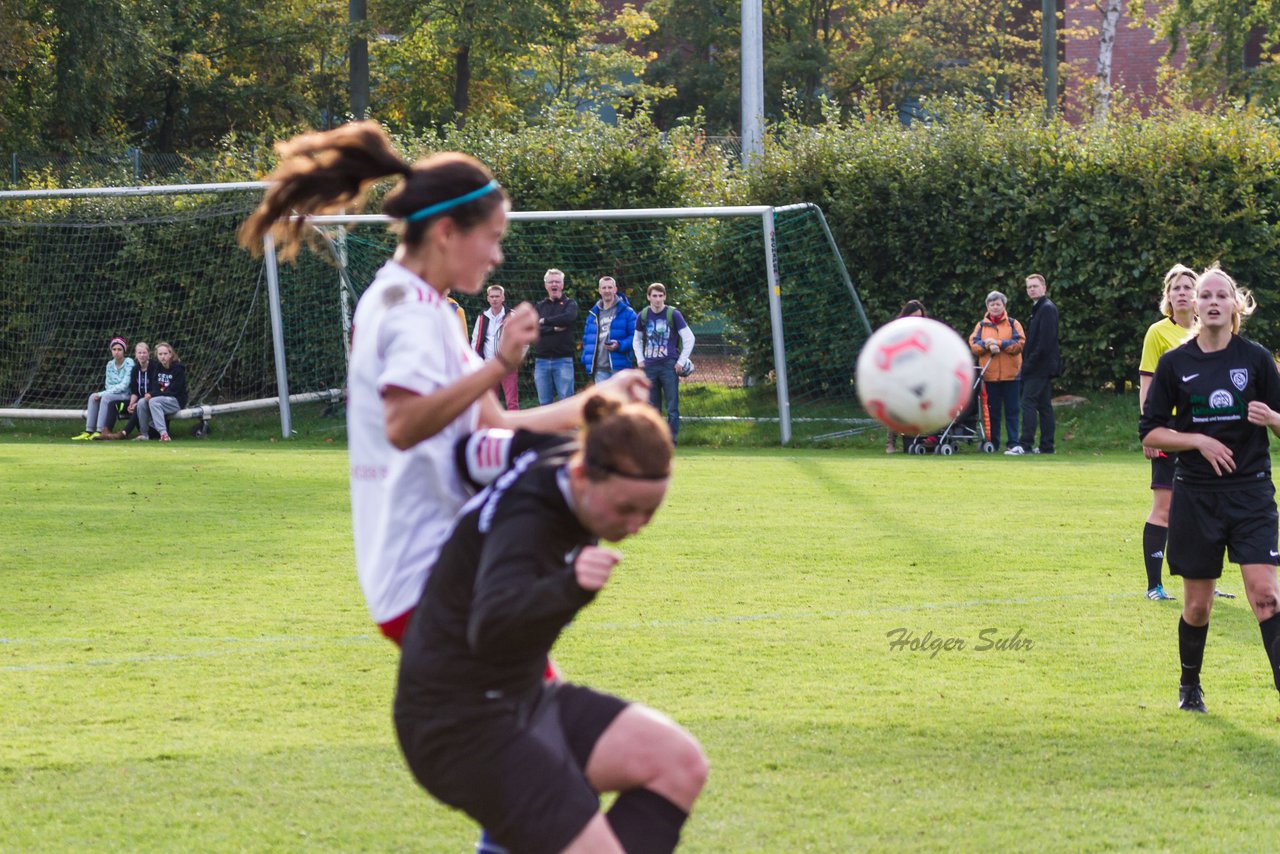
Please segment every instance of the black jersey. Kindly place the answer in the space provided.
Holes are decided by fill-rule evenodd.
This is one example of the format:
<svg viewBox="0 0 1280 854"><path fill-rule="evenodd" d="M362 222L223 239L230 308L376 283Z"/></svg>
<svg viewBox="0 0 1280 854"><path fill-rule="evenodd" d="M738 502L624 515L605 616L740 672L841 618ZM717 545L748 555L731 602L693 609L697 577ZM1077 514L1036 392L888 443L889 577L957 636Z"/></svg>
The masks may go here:
<svg viewBox="0 0 1280 854"><path fill-rule="evenodd" d="M1162 355L1158 362L1138 430L1143 438L1156 427L1168 427L1183 433L1202 433L1217 439L1233 451L1235 471L1220 477L1198 451L1180 451L1177 456L1175 480L1199 485L1234 486L1270 478L1269 429L1247 422L1247 403L1257 399L1280 412L1280 374L1270 353L1261 346L1234 334L1225 349L1210 353L1202 351L1196 338Z"/></svg>
<svg viewBox="0 0 1280 854"><path fill-rule="evenodd" d="M561 631L595 595L579 586L572 566L579 548L598 541L578 520L569 503L567 462L576 445L571 442L521 454L493 484L472 498L463 509L428 577L421 600L404 638L396 710L430 713L451 706L473 707L489 701L532 696L541 688L547 655Z"/></svg>

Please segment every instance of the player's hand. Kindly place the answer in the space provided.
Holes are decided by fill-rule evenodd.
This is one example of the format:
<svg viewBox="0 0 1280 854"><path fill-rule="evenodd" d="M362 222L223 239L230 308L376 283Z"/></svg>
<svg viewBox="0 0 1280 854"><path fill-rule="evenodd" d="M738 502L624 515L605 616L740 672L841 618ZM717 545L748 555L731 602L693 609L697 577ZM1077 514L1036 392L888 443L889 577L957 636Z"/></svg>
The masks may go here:
<svg viewBox="0 0 1280 854"><path fill-rule="evenodd" d="M997 341L992 341L988 347L989 351L993 354L999 353L1000 349L1000 345Z"/></svg>
<svg viewBox="0 0 1280 854"><path fill-rule="evenodd" d="M1250 423L1259 426L1271 427L1275 425L1278 417L1280 416L1265 403L1261 401L1255 400L1248 403L1247 419Z"/></svg>
<svg viewBox="0 0 1280 854"><path fill-rule="evenodd" d="M94 393L91 398L96 401L100 401L101 397L102 396L98 393Z"/></svg>
<svg viewBox="0 0 1280 854"><path fill-rule="evenodd" d="M1144 457L1148 460L1153 460L1159 458L1163 452L1160 449L1147 447L1143 446Z"/></svg>
<svg viewBox="0 0 1280 854"><path fill-rule="evenodd" d="M648 402L649 396L650 382L642 371L635 369L628 369L616 373L607 380L601 384L601 388L608 387L611 391L621 394L627 401L638 402Z"/></svg>
<svg viewBox="0 0 1280 854"><path fill-rule="evenodd" d="M1194 434L1199 437L1196 449L1212 466L1216 474L1220 476L1234 472L1236 468L1232 450L1219 441L1204 434Z"/></svg>
<svg viewBox="0 0 1280 854"><path fill-rule="evenodd" d="M623 557L621 552L611 549L588 545L581 548L574 562L574 569L576 581L581 588L588 591L599 591L610 578L613 568Z"/></svg>
<svg viewBox="0 0 1280 854"><path fill-rule="evenodd" d="M539 319L536 311L532 305L526 302L516 307L505 321L499 346L499 356L506 365L519 365L523 360L529 346L538 340Z"/></svg>
<svg viewBox="0 0 1280 854"><path fill-rule="evenodd" d="M611 351L618 350L618 342L615 340L609 340L606 344L606 349Z"/></svg>

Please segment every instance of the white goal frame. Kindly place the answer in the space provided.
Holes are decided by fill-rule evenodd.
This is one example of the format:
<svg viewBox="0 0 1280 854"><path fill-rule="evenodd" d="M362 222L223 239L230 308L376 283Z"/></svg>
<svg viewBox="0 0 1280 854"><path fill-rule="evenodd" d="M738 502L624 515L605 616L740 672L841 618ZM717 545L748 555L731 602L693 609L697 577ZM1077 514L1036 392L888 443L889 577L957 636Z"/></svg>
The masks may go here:
<svg viewBox="0 0 1280 854"><path fill-rule="evenodd" d="M774 214L806 210L817 215L845 285L853 299L861 323L868 335L872 329L822 210L811 202L781 206L720 206L552 211L511 211L508 216L511 221L557 221L758 218L764 242L765 282L769 307L778 414L777 420L781 445L789 444L792 437L792 421L783 328ZM200 418L207 423L216 414L274 407L279 407L282 437L288 439L292 434L291 403L339 399L343 393L339 388L290 396L288 386L287 361L281 305L278 261L272 236L264 238L264 263L278 397L189 407L176 414L180 418ZM196 194L267 189L268 182L250 182L14 191L0 191L0 202L30 199ZM86 410L0 408L0 418L33 419L60 419L83 418ZM391 223L390 218L382 214L309 216L306 222L319 226ZM341 280L347 273L340 271L338 284L344 325L350 328L349 287Z"/></svg>

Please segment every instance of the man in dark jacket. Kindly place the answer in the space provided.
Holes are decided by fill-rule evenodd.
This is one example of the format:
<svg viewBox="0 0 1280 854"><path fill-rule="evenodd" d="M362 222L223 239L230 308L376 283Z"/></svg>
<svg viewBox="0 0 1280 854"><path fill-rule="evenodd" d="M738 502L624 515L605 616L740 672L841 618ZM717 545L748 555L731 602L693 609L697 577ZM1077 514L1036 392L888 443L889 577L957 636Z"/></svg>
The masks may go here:
<svg viewBox="0 0 1280 854"><path fill-rule="evenodd" d="M1034 273L1026 278L1026 291L1033 305L1026 327L1026 343L1023 350L1021 403L1023 422L1018 444L1006 451L1009 456L1029 453L1054 454L1055 419L1052 407L1052 380L1061 373L1059 342L1059 316L1057 308L1047 296L1047 286L1043 276ZM1040 429L1039 446L1035 445L1037 423Z"/></svg>
<svg viewBox="0 0 1280 854"><path fill-rule="evenodd" d="M548 297L536 304L539 320L539 338L535 347L534 378L540 405L568 398L574 394L574 363L575 341L574 329L578 314L578 305L573 299L564 296L564 272L554 268L548 270L543 277Z"/></svg>

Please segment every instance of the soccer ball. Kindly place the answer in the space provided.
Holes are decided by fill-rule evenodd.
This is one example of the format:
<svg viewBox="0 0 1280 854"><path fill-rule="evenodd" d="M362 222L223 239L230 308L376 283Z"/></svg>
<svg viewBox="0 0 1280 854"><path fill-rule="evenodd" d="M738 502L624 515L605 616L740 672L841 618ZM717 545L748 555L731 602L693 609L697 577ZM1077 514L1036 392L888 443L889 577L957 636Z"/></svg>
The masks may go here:
<svg viewBox="0 0 1280 854"><path fill-rule="evenodd" d="M681 367L679 363L676 364L675 373L680 377L688 377L694 372L695 368L691 360L687 362L687 367Z"/></svg>
<svg viewBox="0 0 1280 854"><path fill-rule="evenodd" d="M928 318L909 317L895 320L876 331L864 345L856 365L857 391L863 405L874 418L894 432L910 435L933 433L953 420L967 405L974 380L972 354L961 337L946 325Z"/></svg>

